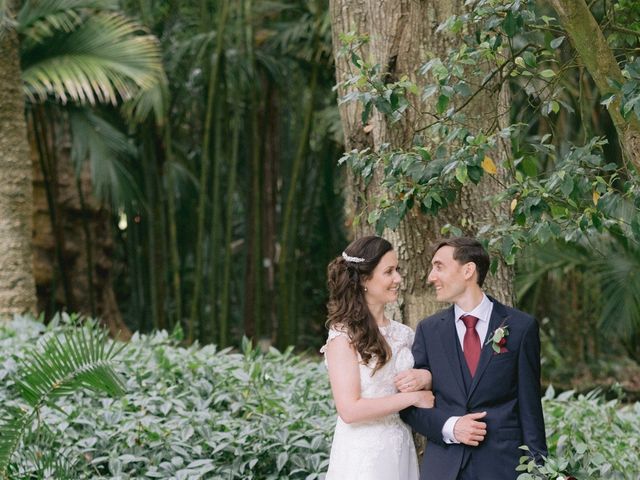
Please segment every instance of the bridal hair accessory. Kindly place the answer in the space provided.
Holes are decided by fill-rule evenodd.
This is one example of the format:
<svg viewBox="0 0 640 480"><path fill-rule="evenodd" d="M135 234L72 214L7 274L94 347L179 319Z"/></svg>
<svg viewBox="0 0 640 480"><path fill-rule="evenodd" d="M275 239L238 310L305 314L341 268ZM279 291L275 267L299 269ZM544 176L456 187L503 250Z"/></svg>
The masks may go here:
<svg viewBox="0 0 640 480"><path fill-rule="evenodd" d="M350 256L343 251L342 254L343 259L348 262L356 263L360 263L365 262L365 258Z"/></svg>

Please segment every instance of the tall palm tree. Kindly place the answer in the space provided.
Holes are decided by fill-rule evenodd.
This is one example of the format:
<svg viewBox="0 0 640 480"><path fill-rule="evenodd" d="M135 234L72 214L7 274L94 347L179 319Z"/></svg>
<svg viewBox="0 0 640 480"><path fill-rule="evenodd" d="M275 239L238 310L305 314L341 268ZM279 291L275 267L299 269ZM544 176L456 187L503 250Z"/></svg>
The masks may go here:
<svg viewBox="0 0 640 480"><path fill-rule="evenodd" d="M165 80L158 41L140 25L119 12L117 2L89 0L49 0L40 2L25 2L16 17L21 46L22 77L28 104L27 110L32 143L37 151L39 181L37 198L47 198L46 206L39 207L48 213L48 221L42 221L42 214L37 215L36 244L39 291L47 293L54 308L60 307L103 316L112 331L125 330L111 285L111 215L103 200L110 197L115 205L126 202L127 171L123 159L129 151L126 138L110 125L113 120L123 123L114 107L129 101L135 104L130 111L139 117L150 112L146 106L158 107L143 92L155 92ZM110 105L111 122L96 114L98 105Z"/></svg>
<svg viewBox="0 0 640 480"><path fill-rule="evenodd" d="M12 314L35 310L36 294L32 268L31 238L32 224L31 211L32 199L31 168L24 113L24 101L21 92L18 37L13 25L11 13L15 6L13 1L7 2L3 0L0 4L0 106L0 179L0 252L0 318Z"/></svg>

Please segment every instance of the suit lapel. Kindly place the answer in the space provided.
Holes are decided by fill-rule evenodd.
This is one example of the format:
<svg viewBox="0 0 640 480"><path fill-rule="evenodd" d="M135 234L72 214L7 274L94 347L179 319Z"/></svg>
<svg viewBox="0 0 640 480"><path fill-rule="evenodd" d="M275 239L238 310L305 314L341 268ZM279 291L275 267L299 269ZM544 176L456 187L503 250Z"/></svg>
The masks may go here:
<svg viewBox="0 0 640 480"><path fill-rule="evenodd" d="M491 345L487 345L487 341L493 333L505 320L507 316L506 312L500 303L492 298L493 306L486 337L483 344L477 369L468 392L468 398L471 397L492 358L494 352Z"/></svg>
<svg viewBox="0 0 640 480"><path fill-rule="evenodd" d="M455 326L454 309L452 306L444 312L439 325L439 332L441 341L439 346L442 350L442 355L446 358L449 363L451 374L457 383L462 395L466 398L466 390L458 358L456 341L458 344L459 342Z"/></svg>

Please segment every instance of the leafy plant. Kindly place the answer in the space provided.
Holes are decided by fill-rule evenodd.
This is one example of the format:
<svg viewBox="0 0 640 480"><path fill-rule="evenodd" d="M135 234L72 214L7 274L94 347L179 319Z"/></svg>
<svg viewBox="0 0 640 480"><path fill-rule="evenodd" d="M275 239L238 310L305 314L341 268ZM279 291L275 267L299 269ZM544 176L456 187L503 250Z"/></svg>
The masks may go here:
<svg viewBox="0 0 640 480"><path fill-rule="evenodd" d="M640 402L633 405L622 406L619 400L605 401L598 391L576 397L574 391L568 391L556 396L551 386L547 391L544 400L544 406L548 445L550 454L543 465L537 465L527 456L521 457L521 465L517 468L524 473L518 475L518 480L554 480L567 478L612 479L636 479L640 474L640 468L637 461L640 448Z"/></svg>
<svg viewBox="0 0 640 480"><path fill-rule="evenodd" d="M76 480L92 478L132 478L317 479L327 468L331 435L336 420L325 368L316 361L293 355L291 350L262 352L245 339L240 351L220 350L213 346L183 348L178 346L178 340L164 331L151 335L134 335L117 369L125 380L125 394L118 399L97 397L78 390L56 409L43 408L41 418L57 439L56 448L67 453L70 477ZM0 378L8 379L24 348L38 336L42 327L26 319L20 319L0 328ZM5 380L0 389L0 401L7 403L18 397L14 382ZM64 326L47 326L46 335L60 334Z"/></svg>
<svg viewBox="0 0 640 480"><path fill-rule="evenodd" d="M76 480L104 478L139 479L169 478L178 479L229 479L234 480L319 479L327 469L330 447L336 416L325 368L318 360L272 349L264 353L245 339L240 350L218 350L214 345L178 347L178 338L162 331L151 335L134 335L117 368L125 381L125 394L119 398L101 398L79 389L55 408L42 408L40 419L49 435L55 439L55 451L64 453L63 465L69 478ZM550 457L545 469L559 473L554 477L546 477L532 465L529 479L557 479L557 475L570 473L579 478L636 479L640 473L636 460L640 433L640 403L625 406L619 401L607 402L596 393L578 396L569 392L558 396L550 389L543 400ZM20 397L12 379L26 348L40 335L60 335L65 327L57 325L46 327L27 319L17 319L0 328L0 403L13 405ZM31 463L22 461L23 469Z"/></svg>
<svg viewBox="0 0 640 480"><path fill-rule="evenodd" d="M14 384L19 398L6 406L0 421L0 475L6 478L9 472L15 472L19 467L11 464L19 447L25 444L25 437L39 428L43 411L46 407L57 408L56 401L60 398L81 389L85 389L116 396L124 394L122 381L113 368L114 359L121 352L125 345L112 342L108 345L107 331L90 322L82 326L69 328L47 335L32 348L19 361L20 366ZM77 317L69 317L70 323L77 323ZM55 463L55 457L50 460Z"/></svg>

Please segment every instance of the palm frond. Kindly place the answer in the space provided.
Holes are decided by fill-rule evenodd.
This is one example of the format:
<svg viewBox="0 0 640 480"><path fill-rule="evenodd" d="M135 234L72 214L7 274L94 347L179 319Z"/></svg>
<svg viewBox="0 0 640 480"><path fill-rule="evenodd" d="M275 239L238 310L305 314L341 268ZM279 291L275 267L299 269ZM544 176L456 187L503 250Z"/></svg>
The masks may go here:
<svg viewBox="0 0 640 480"><path fill-rule="evenodd" d="M99 11L116 10L118 6L117 2L113 0L43 0L37 1L27 0L23 5L17 17L19 33L35 42L40 42L53 35L58 31L71 32L82 22L87 11Z"/></svg>
<svg viewBox="0 0 640 480"><path fill-rule="evenodd" d="M609 256L598 262L595 267L601 278L602 289L605 300L602 311L600 326L606 333L610 333L612 337L629 338L640 332L640 250L636 244L625 247L616 242L611 242Z"/></svg>
<svg viewBox="0 0 640 480"><path fill-rule="evenodd" d="M82 13L91 10L97 11L118 10L118 4L117 0L26 0L17 16L18 24L18 32L39 41L48 32L53 32L57 30L72 31L78 23Z"/></svg>
<svg viewBox="0 0 640 480"><path fill-rule="evenodd" d="M87 108L78 108L69 110L69 119L72 135L72 142L71 155L77 172L80 172L84 164L88 159L90 166L93 193L101 200L110 202L115 208L135 202L143 203L142 196L131 173L128 169L124 160L135 156L135 150L125 134L110 122Z"/></svg>
<svg viewBox="0 0 640 480"><path fill-rule="evenodd" d="M125 117L131 120L135 124L143 123L153 112L157 126L161 126L165 123L168 103L168 82L165 77L162 82L155 83L152 88L139 90L134 97L123 104L122 111Z"/></svg>
<svg viewBox="0 0 640 480"><path fill-rule="evenodd" d="M32 101L44 100L48 95L54 95L62 104L72 100L79 103L108 103L115 104L121 99L127 100L133 97L139 89L150 89L164 78L160 49L156 38L150 35L141 35L142 27L124 16L114 13L99 13L87 19L70 33L57 34L45 44L39 44L23 54L23 79L26 96Z"/></svg>
<svg viewBox="0 0 640 480"><path fill-rule="evenodd" d="M4 476L9 465L14 452L16 452L29 423L29 412L16 407L4 407L4 410L0 416L0 478L5 478Z"/></svg>
<svg viewBox="0 0 640 480"><path fill-rule="evenodd" d="M102 329L79 327L72 330L67 330L61 335L52 335L41 349L36 349L28 354L23 361L20 378L16 380L16 386L22 397L32 407L36 408L61 396L83 388L115 396L123 394L123 383L113 368L113 360L126 345L113 342L107 347L107 332Z"/></svg>
<svg viewBox="0 0 640 480"><path fill-rule="evenodd" d="M72 480L78 478L75 469L79 462L78 453L73 451L69 448L61 448L56 432L49 430L46 425L42 425L39 429L28 431L23 439L23 447L17 452L12 461L8 466L7 471L9 478L17 480L46 480L50 479L63 480Z"/></svg>

